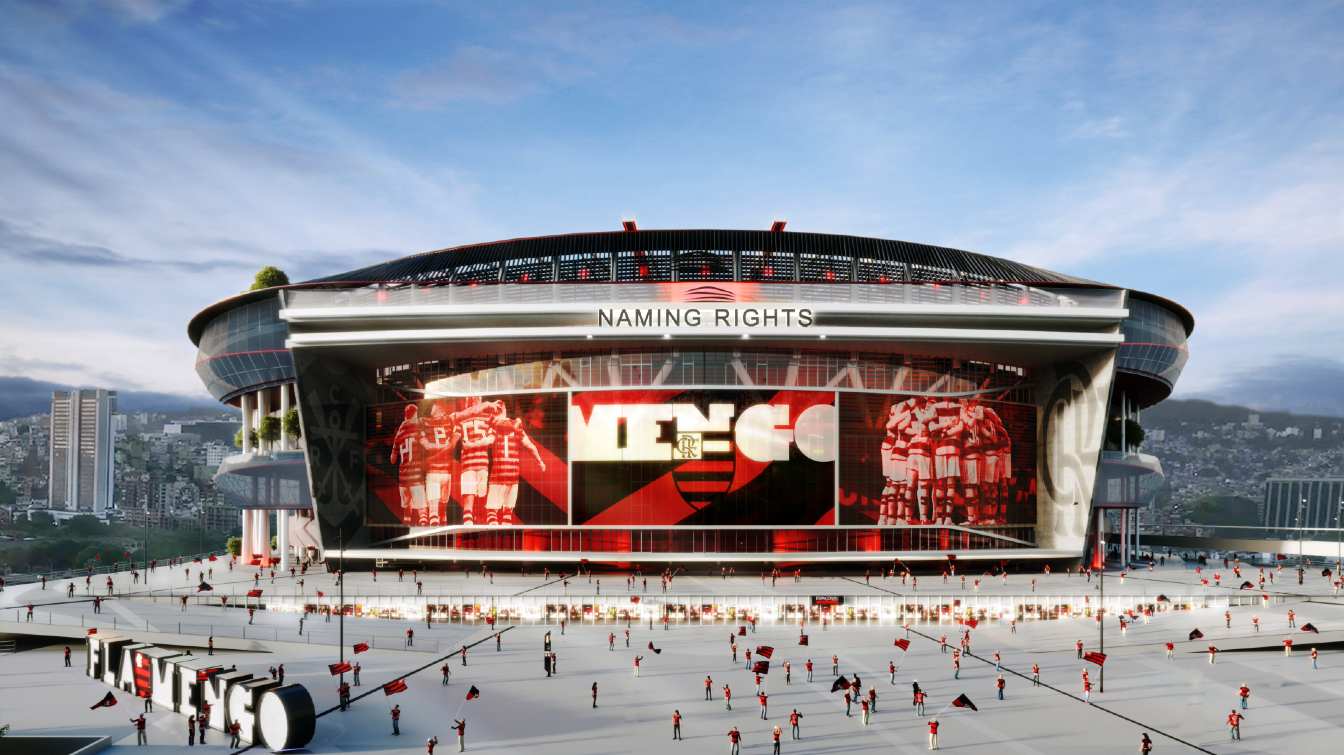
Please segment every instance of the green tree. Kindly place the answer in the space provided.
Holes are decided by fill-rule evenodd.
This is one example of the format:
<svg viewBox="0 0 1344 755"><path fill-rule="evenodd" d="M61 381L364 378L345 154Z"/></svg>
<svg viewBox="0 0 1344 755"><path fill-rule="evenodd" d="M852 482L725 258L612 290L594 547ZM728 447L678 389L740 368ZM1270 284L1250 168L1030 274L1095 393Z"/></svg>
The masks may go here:
<svg viewBox="0 0 1344 755"><path fill-rule="evenodd" d="M256 273L254 280L249 290L254 291L279 286L289 285L289 280L286 274L281 270L273 266L265 266Z"/></svg>
<svg viewBox="0 0 1344 755"><path fill-rule="evenodd" d="M71 518L61 526L67 533L74 536L96 536L106 534L107 526L99 519L90 515L80 515Z"/></svg>
<svg viewBox="0 0 1344 755"><path fill-rule="evenodd" d="M281 420L273 416L266 416L261 419L257 433L258 438L268 444L272 444L278 441L281 436Z"/></svg>
<svg viewBox="0 0 1344 755"><path fill-rule="evenodd" d="M292 439L297 439L301 437L302 431L298 411L294 408L290 408L283 416L283 430L285 435Z"/></svg>
<svg viewBox="0 0 1344 755"><path fill-rule="evenodd" d="M241 428L235 433L234 440L235 447L239 448L243 448L243 432ZM249 438L253 447L257 446L258 436L256 430L249 430Z"/></svg>
<svg viewBox="0 0 1344 755"><path fill-rule="evenodd" d="M241 538L236 536L231 536L226 539L225 548L230 555L236 557L241 554Z"/></svg>

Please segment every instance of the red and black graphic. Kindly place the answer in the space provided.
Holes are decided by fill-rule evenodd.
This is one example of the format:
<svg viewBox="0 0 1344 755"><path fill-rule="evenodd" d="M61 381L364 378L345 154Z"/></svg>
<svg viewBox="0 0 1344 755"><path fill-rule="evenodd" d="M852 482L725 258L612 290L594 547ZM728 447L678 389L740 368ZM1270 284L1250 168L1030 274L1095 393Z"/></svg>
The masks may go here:
<svg viewBox="0 0 1344 755"><path fill-rule="evenodd" d="M563 524L567 522L568 486L565 452L566 399L563 394L537 394L479 397L448 397L373 406L368 412L366 450L370 495L399 523L414 527L450 525L510 526L528 524Z"/></svg>
<svg viewBox="0 0 1344 755"><path fill-rule="evenodd" d="M979 396L951 397L844 393L840 399L840 523L891 525L918 524L957 524L975 526L1034 523L1036 511L1035 489L1036 427L1035 407L987 399Z"/></svg>
<svg viewBox="0 0 1344 755"><path fill-rule="evenodd" d="M152 673L153 661L149 656L138 652L134 654L133 665L133 686L135 695L142 698L149 698L152 693Z"/></svg>
<svg viewBox="0 0 1344 755"><path fill-rule="evenodd" d="M826 391L701 390L592 391L572 394L569 423L569 454L575 502L574 525L809 525L834 524L835 395Z"/></svg>

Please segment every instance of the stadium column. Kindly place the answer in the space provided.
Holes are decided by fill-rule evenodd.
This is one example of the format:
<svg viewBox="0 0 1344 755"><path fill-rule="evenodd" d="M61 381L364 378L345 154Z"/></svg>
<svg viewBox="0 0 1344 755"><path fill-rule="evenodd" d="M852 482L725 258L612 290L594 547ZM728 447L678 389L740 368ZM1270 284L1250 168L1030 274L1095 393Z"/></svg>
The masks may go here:
<svg viewBox="0 0 1344 755"><path fill-rule="evenodd" d="M245 564L249 562L252 550L253 528L252 510L245 508L241 510L241 545L239 555L240 561Z"/></svg>
<svg viewBox="0 0 1344 755"><path fill-rule="evenodd" d="M280 397L279 414L282 424L290 408L290 388L289 384L283 384L279 387ZM283 426L280 441L280 450L290 450L290 440L288 435L283 432Z"/></svg>
<svg viewBox="0 0 1344 755"><path fill-rule="evenodd" d="M251 440L252 416L253 402L252 394L245 393L240 396L242 452L246 454L253 451Z"/></svg>
<svg viewBox="0 0 1344 755"><path fill-rule="evenodd" d="M1119 512L1119 533L1120 555L1122 563L1122 570L1129 562L1129 515L1130 513L1128 509L1121 509Z"/></svg>
<svg viewBox="0 0 1344 755"><path fill-rule="evenodd" d="M276 509L277 544L279 567L281 571L288 570L290 561L288 551L289 547L289 512L282 509Z"/></svg>
<svg viewBox="0 0 1344 755"><path fill-rule="evenodd" d="M270 511L266 509L258 509L255 514L257 521L256 549L259 555L269 563L271 553L270 546Z"/></svg>

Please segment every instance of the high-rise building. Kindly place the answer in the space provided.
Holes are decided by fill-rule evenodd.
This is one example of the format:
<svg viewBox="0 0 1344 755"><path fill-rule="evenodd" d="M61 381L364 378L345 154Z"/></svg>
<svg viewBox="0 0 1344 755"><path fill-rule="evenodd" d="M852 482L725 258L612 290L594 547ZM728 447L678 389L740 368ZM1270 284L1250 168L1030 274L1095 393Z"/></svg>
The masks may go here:
<svg viewBox="0 0 1344 755"><path fill-rule="evenodd" d="M112 416L116 408L116 392L102 389L78 389L53 392L51 408L49 491L49 506L53 509L88 512L100 516L113 504L114 456Z"/></svg>

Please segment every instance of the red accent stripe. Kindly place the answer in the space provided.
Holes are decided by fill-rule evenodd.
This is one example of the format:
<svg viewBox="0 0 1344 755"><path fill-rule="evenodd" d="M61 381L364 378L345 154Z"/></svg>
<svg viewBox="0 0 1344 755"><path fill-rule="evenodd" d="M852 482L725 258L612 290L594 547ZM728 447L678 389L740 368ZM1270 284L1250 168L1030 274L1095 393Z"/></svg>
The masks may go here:
<svg viewBox="0 0 1344 755"><path fill-rule="evenodd" d="M731 480L727 479L717 481L711 480L691 480L678 482L676 487L684 493L725 493Z"/></svg>
<svg viewBox="0 0 1344 755"><path fill-rule="evenodd" d="M685 472L720 472L731 473L734 469L734 462L730 460L709 460L702 459L689 461L679 466L676 471Z"/></svg>

